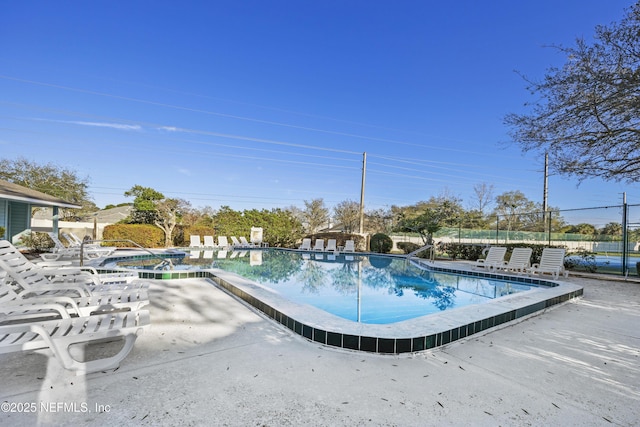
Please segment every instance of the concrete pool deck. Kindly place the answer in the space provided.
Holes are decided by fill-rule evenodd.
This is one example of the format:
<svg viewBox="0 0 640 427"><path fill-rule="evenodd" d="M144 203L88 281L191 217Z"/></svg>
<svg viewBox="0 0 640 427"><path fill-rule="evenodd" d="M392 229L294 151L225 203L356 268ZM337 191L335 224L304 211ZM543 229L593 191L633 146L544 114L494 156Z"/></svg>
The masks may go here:
<svg viewBox="0 0 640 427"><path fill-rule="evenodd" d="M127 425L324 426L346 425L401 426L448 425L617 425L628 426L640 424L640 282L570 277L567 281L584 287L584 296L553 307L531 317L506 324L432 350L396 356L340 350L307 341L215 287L208 279L154 280L150 288L152 325L137 341L133 350L117 371L78 376L61 368L47 351L0 354L0 402L37 404L38 410L29 414L0 411L0 425ZM96 351L107 351L118 343L102 344Z"/></svg>

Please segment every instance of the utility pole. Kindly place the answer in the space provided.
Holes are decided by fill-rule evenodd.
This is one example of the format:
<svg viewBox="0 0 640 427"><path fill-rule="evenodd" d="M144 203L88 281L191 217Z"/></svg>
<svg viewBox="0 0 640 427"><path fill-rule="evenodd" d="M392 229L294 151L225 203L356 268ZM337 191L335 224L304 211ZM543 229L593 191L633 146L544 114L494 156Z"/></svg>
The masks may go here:
<svg viewBox="0 0 640 427"><path fill-rule="evenodd" d="M628 250L628 232L627 234L628 226L628 208L627 201L626 192L623 192L623 201L622 224L622 231L623 235L622 242L622 274L627 278L628 270L627 262Z"/></svg>
<svg viewBox="0 0 640 427"><path fill-rule="evenodd" d="M359 233L362 234L364 233L364 196L365 188L366 166L366 152L364 152L363 155L362 177L361 182L360 210L360 218Z"/></svg>
<svg viewBox="0 0 640 427"><path fill-rule="evenodd" d="M548 201L548 152L545 152L544 173L543 196L543 231L546 231L547 226L548 206L547 199ZM548 229L549 237L549 241L550 239L551 232L550 221L549 223L549 231Z"/></svg>

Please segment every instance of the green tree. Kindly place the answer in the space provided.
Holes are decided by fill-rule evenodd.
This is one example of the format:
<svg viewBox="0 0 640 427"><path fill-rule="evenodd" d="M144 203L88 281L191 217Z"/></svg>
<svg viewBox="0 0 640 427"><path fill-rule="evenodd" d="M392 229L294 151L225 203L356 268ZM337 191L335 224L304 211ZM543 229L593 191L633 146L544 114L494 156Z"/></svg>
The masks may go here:
<svg viewBox="0 0 640 427"><path fill-rule="evenodd" d="M130 217L127 221L130 223L145 224L154 224L156 220L158 220L157 202L166 198L163 194L151 188L138 185L137 184L123 194L127 197L134 197L133 210Z"/></svg>
<svg viewBox="0 0 640 427"><path fill-rule="evenodd" d="M364 231L370 233L389 233L395 227L394 215L391 209L378 208L380 209L368 210L365 214L365 222Z"/></svg>
<svg viewBox="0 0 640 427"><path fill-rule="evenodd" d="M433 244L433 234L441 229L444 218L441 212L431 208L427 208L419 215L414 217L401 219L397 227L396 231L405 232L411 232L418 233L422 239L424 244L427 245Z"/></svg>
<svg viewBox="0 0 640 427"><path fill-rule="evenodd" d="M139 185L135 185L123 194L127 197L134 197L133 207L134 208L130 218L125 222L136 224L152 224L162 229L165 234L165 247L171 246L173 232L177 224L180 224L184 215L191 210L190 203L182 199L171 198L167 198L161 193L149 187L144 187Z"/></svg>
<svg viewBox="0 0 640 427"><path fill-rule="evenodd" d="M218 211L214 217L214 221L217 232L218 235L229 236L233 236L248 235L251 226L248 221L244 218L242 212L236 211L227 206L222 206Z"/></svg>
<svg viewBox="0 0 640 427"><path fill-rule="evenodd" d="M548 152L550 169L560 174L576 177L581 180L591 177L599 177L606 180L636 182L640 180L640 103L638 99L640 91L640 2L636 2L619 23L596 27L593 44L589 44L583 39L578 39L573 47L555 47L568 58L563 68L550 68L540 82L526 79L529 91L540 101L534 102L531 113L521 114L510 114L505 117L505 123L511 127L511 137L525 151Z"/></svg>
<svg viewBox="0 0 640 427"><path fill-rule="evenodd" d="M40 164L30 161L22 156L14 160L6 159L0 159L0 179L62 199L68 202L82 206L80 210L60 209L60 219L66 219L97 211L97 207L91 200L87 192L89 177L81 178L75 171L52 163Z"/></svg>
<svg viewBox="0 0 640 427"><path fill-rule="evenodd" d="M227 206L222 206L212 219L216 225L218 235L237 236L244 236L249 237L251 227L262 227L264 231L263 241L274 247L292 247L298 240L301 236L303 232L302 224L290 211L281 209L265 210L246 210L242 212L236 211Z"/></svg>
<svg viewBox="0 0 640 427"><path fill-rule="evenodd" d="M171 246L173 231L176 225L180 223L183 212L189 209L191 205L186 200L170 198L160 200L155 203L156 213L156 218L153 224L162 229L165 234L165 247Z"/></svg>
<svg viewBox="0 0 640 427"><path fill-rule="evenodd" d="M596 228L592 224L584 223L579 224L570 226L564 228L564 232L569 233L587 235L596 235Z"/></svg>
<svg viewBox="0 0 640 427"><path fill-rule="evenodd" d="M510 191L497 196L495 203L495 213L499 216L501 228L506 228L508 231L516 229L531 231L537 227L539 229L544 227L542 208L537 204L529 199L520 191Z"/></svg>
<svg viewBox="0 0 640 427"><path fill-rule="evenodd" d="M245 211L244 215L250 222L251 226L258 227L262 227L264 231L263 241L274 247L293 247L303 234L303 229L302 224L290 211L276 208L269 211L265 210L257 211Z"/></svg>
<svg viewBox="0 0 640 427"><path fill-rule="evenodd" d="M611 222L607 224L600 230L600 233L604 235L617 236L621 236L622 234L622 225L619 223L613 222Z"/></svg>

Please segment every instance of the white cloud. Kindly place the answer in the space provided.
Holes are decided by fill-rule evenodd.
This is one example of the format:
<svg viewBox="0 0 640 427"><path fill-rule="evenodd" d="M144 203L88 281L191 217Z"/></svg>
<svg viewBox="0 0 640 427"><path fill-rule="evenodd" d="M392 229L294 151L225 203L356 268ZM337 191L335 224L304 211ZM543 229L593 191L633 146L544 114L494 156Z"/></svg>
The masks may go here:
<svg viewBox="0 0 640 427"><path fill-rule="evenodd" d="M176 132L182 130L176 127L170 126L162 126L157 129L170 132Z"/></svg>
<svg viewBox="0 0 640 427"><path fill-rule="evenodd" d="M179 173L188 176L192 176L191 170L183 168L180 168L176 171Z"/></svg>
<svg viewBox="0 0 640 427"><path fill-rule="evenodd" d="M102 127L106 127L111 128L122 130L133 130L137 131L143 129L138 125L128 125L115 123L99 122L72 121L68 123L71 123L86 126Z"/></svg>
<svg viewBox="0 0 640 427"><path fill-rule="evenodd" d="M34 119L36 120L52 122L61 123L72 124L84 126L101 127L106 127L120 130L133 131L138 131L142 129L142 127L138 125L130 125L117 123L103 122L97 122L75 121L58 120L44 119Z"/></svg>

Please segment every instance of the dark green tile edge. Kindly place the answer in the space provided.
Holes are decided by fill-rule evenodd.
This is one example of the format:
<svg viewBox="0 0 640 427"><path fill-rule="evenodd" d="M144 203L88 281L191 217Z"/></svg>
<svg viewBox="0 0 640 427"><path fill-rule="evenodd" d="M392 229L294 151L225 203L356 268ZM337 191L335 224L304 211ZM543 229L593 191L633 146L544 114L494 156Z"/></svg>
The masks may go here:
<svg viewBox="0 0 640 427"><path fill-rule="evenodd" d="M409 353L427 350L448 344L510 321L523 317L552 306L583 295L582 289L542 301L532 305L473 322L473 323L427 336L396 338L358 336L323 330L309 326L290 317L243 291L231 283L221 279L208 271L176 271L147 272L139 271L138 277L144 279L167 280L193 278L209 278L221 288L257 309L273 320L281 324L293 332L313 342L344 349L385 354L394 354ZM467 271L463 272L446 268L428 266L429 269L453 274L504 280L506 276L481 272ZM519 282L539 286L554 287L559 285L555 283L535 278L509 276L508 281ZM96 269L101 273L120 273L124 270ZM122 259L130 259L133 257L122 257Z"/></svg>
<svg viewBox="0 0 640 427"><path fill-rule="evenodd" d="M394 354L409 353L426 350L442 346L525 316L582 295L582 289L561 296L548 299L526 307L504 313L432 335L426 336L395 338L360 336L318 329L300 322L285 315L272 308L266 303L261 301L241 290L232 284L209 273L209 277L219 286L252 306L279 323L310 341L316 342L330 346L351 350L387 354Z"/></svg>

